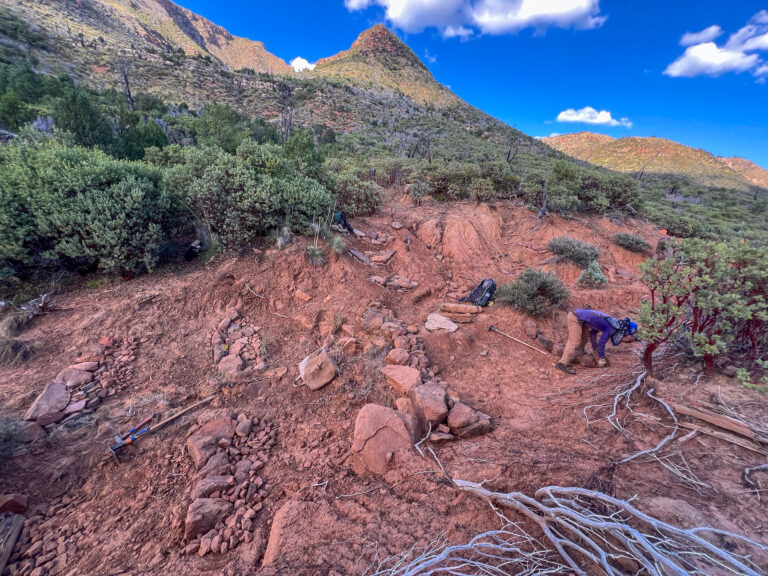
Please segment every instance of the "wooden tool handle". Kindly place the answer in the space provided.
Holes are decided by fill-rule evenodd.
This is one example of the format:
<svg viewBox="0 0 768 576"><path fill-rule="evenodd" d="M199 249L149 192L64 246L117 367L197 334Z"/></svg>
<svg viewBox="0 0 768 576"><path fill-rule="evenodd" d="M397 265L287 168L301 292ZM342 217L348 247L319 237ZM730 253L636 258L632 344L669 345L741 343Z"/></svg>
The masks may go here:
<svg viewBox="0 0 768 576"><path fill-rule="evenodd" d="M201 405L210 401L218 395L214 394L202 400L193 404L171 416L151 427L149 431L150 433L155 431L167 424Z"/></svg>

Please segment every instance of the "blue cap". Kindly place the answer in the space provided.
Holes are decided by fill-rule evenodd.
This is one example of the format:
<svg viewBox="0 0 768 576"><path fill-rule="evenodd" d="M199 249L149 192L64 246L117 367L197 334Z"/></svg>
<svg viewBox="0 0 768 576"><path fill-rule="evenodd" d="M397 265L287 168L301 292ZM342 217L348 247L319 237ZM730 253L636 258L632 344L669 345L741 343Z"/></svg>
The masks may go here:
<svg viewBox="0 0 768 576"><path fill-rule="evenodd" d="M638 324L634 322L630 321L630 325L629 332L630 335L635 334L638 330Z"/></svg>

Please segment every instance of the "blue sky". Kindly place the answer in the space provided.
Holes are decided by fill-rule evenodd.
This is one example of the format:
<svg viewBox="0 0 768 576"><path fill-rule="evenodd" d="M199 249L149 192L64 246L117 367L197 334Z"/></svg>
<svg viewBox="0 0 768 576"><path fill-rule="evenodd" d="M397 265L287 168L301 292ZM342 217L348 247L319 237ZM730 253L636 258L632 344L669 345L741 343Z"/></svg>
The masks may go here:
<svg viewBox="0 0 768 576"><path fill-rule="evenodd" d="M742 156L768 167L768 2L705 0L397 0L228 0L180 0L181 4L239 35L262 41L269 51L289 62L298 56L312 62L348 48L360 32L376 23L384 23L406 41L438 79L466 101L535 137L586 130L618 136L660 136L726 156Z"/></svg>

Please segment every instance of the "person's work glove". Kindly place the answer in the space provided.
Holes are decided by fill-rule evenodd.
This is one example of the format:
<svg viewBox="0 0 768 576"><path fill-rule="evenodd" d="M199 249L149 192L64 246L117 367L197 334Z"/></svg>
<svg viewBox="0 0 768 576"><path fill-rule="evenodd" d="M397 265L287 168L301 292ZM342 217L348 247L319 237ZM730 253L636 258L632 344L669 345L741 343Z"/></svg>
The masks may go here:
<svg viewBox="0 0 768 576"><path fill-rule="evenodd" d="M604 358L600 358L597 363L597 366L601 368L603 368L607 366L608 364L607 360Z"/></svg>

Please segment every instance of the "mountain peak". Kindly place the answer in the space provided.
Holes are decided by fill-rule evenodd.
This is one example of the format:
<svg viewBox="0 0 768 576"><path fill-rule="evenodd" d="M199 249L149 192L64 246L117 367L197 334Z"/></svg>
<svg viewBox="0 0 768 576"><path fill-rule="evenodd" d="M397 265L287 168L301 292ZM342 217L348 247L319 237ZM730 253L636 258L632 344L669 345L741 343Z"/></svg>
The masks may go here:
<svg viewBox="0 0 768 576"><path fill-rule="evenodd" d="M365 83L370 83L399 91L423 104L449 105L457 99L444 87L437 82L424 64L414 52L388 28L379 23L361 33L349 49L327 58L319 60L314 72L320 75L339 77Z"/></svg>
<svg viewBox="0 0 768 576"><path fill-rule="evenodd" d="M426 67L412 50L390 30L382 24L377 24L362 32L349 49L327 58L321 59L318 63L318 67L322 68L339 62L353 60L362 60L371 63L378 63L392 70L398 70L414 68L432 77Z"/></svg>

